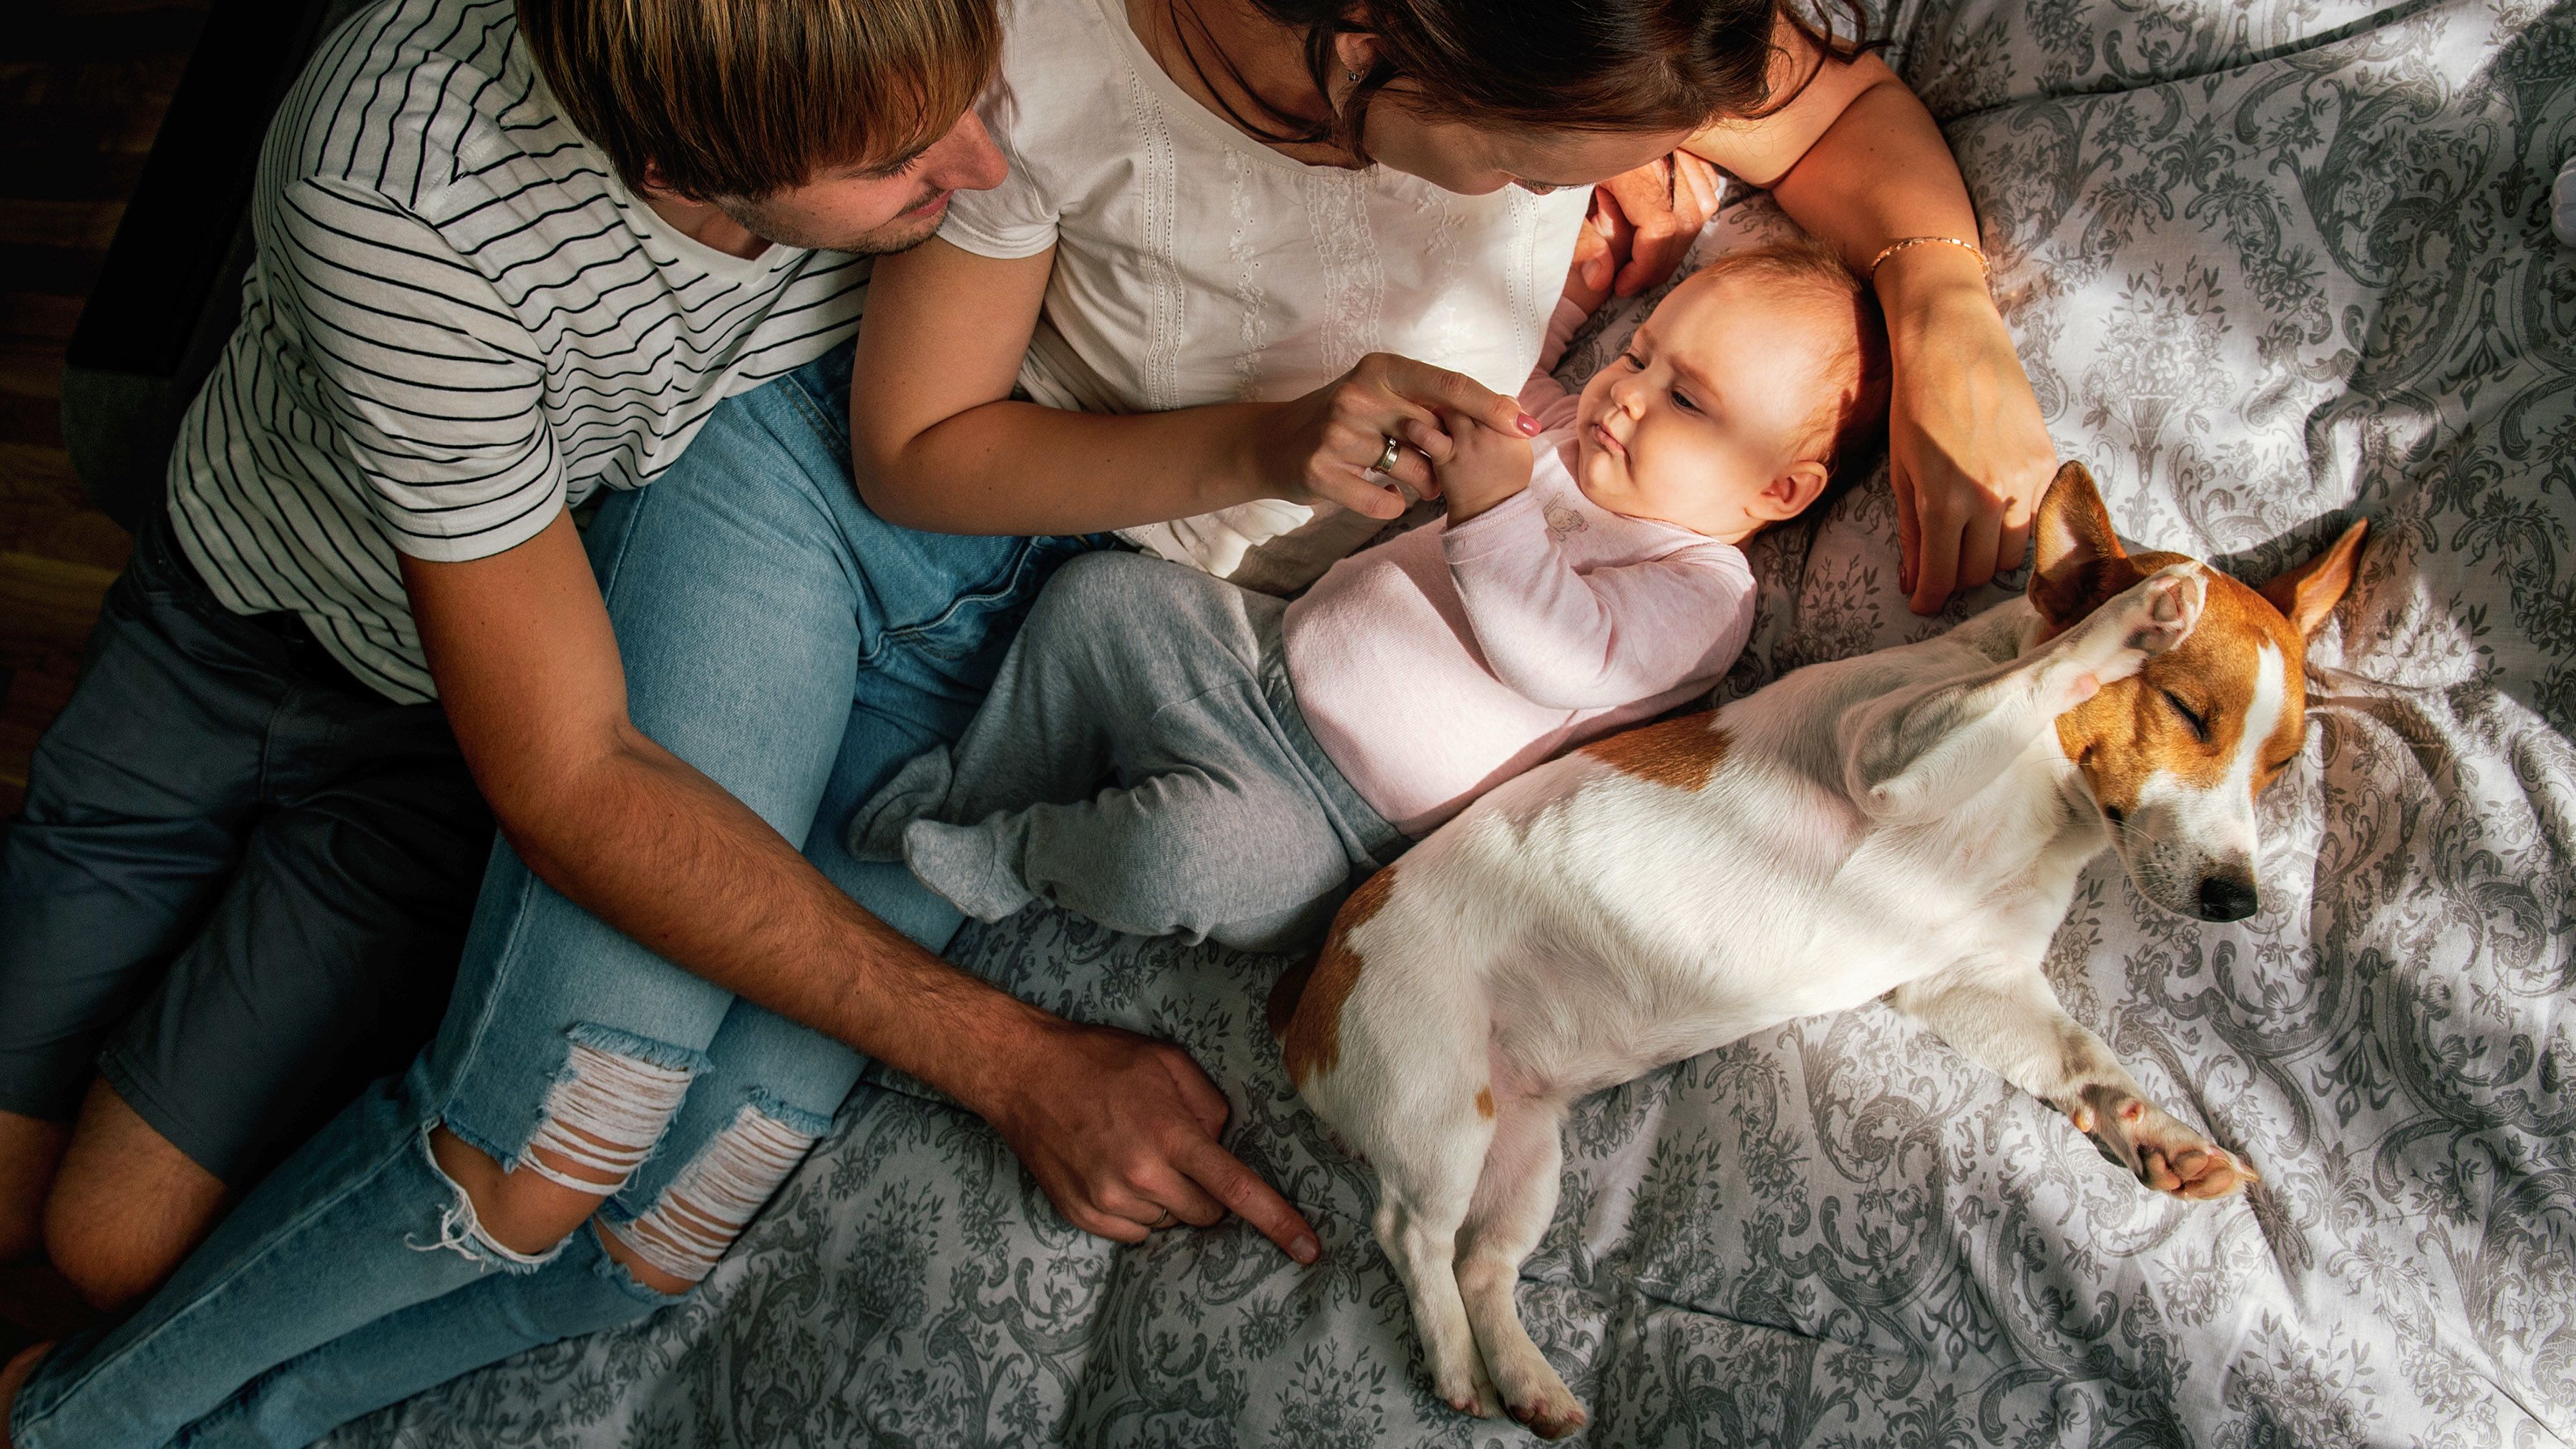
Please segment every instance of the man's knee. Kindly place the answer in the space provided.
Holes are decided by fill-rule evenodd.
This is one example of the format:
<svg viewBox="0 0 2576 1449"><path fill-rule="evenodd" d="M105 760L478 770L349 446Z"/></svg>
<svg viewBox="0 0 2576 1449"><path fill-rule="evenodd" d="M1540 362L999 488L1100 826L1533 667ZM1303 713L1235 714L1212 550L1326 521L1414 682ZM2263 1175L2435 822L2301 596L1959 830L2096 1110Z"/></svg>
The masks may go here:
<svg viewBox="0 0 2576 1449"><path fill-rule="evenodd" d="M680 1105L701 1061L693 1053L602 1028L577 1029L564 1068L550 1089L536 1129L518 1161L509 1168L442 1125L431 1132L430 1150L437 1168L466 1196L479 1234L509 1253L530 1258L550 1252L624 1184L653 1150Z"/></svg>
<svg viewBox="0 0 2576 1449"><path fill-rule="evenodd" d="M44 1205L43 1243L56 1268L96 1307L108 1311L129 1303L161 1283L211 1227L225 1204L226 1186L153 1128L102 1080L93 1084Z"/></svg>

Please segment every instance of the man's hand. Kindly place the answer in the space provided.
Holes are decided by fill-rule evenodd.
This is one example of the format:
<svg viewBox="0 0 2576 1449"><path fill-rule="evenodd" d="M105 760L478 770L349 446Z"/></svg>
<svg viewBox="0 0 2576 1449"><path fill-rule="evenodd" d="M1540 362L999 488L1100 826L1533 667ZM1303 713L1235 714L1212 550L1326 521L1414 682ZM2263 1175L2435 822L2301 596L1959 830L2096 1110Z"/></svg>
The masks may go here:
<svg viewBox="0 0 2576 1449"><path fill-rule="evenodd" d="M1211 1227L1231 1212L1244 1219L1302 1265L1317 1261L1320 1242L1297 1210L1217 1142L1230 1110L1225 1099L1181 1048L1126 1031L1051 1020L1039 1050L1019 1062L1012 1080L997 1087L997 1102L977 1109L996 1127L1057 1208L1076 1228L1125 1243L1143 1242L1150 1231L1182 1222Z"/></svg>
<svg viewBox="0 0 2576 1449"><path fill-rule="evenodd" d="M1687 151L1680 151L1599 184L1594 190L1591 215L1577 245L1572 278L1590 288L1605 288L1624 298L1644 291L1669 278L1716 209L1724 183L1714 166Z"/></svg>
<svg viewBox="0 0 2576 1449"><path fill-rule="evenodd" d="M1452 442L1451 454L1432 469L1451 524L1461 524L1525 490L1532 476L1533 454L1530 442L1518 433L1500 433L1469 418L1443 411L1440 419Z"/></svg>

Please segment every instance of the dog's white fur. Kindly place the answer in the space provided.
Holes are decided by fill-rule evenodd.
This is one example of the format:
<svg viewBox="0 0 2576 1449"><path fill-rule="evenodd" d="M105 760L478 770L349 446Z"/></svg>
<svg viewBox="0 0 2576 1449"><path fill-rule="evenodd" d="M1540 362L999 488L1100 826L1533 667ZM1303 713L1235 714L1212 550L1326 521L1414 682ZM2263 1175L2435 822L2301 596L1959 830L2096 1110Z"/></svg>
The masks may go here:
<svg viewBox="0 0 2576 1449"><path fill-rule="evenodd" d="M1566 755L1495 790L1355 895L1318 966L1275 1010L1303 1096L1379 1174L1376 1233L1406 1287L1439 1395L1462 1412L1511 1414L1551 1438L1582 1426L1585 1412L1518 1321L1513 1287L1556 1207L1562 1121L1573 1098L1802 1015L1846 1009L1883 996L2022 1089L2056 1106L2151 1187L2193 1198L2222 1196L2255 1175L2240 1160L2156 1107L2095 1034L2066 1015L2040 969L2086 862L2114 842L2143 893L2175 911L2226 916L2250 910L2261 755L2296 749L2304 636L2348 585L2359 526L2335 547L2341 571L2297 596L2292 628L2279 615L2223 650L2234 748L2169 760L2093 756L2145 743L2086 740L2076 761L2058 717L2185 643L2225 588L2234 619L2254 593L2190 560L2128 566L2083 470L2071 465L2052 489L2037 527L2041 577L2096 593L2070 621L2019 599L1926 642L1799 670L1744 701ZM2133 798L2113 824L2096 801L2114 777Z"/></svg>

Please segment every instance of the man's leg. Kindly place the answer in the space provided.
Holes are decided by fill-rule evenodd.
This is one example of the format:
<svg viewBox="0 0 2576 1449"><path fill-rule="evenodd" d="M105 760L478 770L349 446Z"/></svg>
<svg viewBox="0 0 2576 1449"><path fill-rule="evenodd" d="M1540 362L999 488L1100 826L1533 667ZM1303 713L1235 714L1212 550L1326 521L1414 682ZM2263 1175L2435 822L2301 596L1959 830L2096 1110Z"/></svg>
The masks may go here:
<svg viewBox="0 0 2576 1449"><path fill-rule="evenodd" d="M284 1148L312 1132L366 1080L400 1070L438 1023L492 839L492 823L438 708L396 705L327 676L291 685L273 712L262 769L262 812L237 871L202 927L143 1003L109 1037L99 1059L100 1077L47 1208L47 1246L57 1265L101 1308L121 1307L158 1283L211 1225L227 1194L254 1182Z"/></svg>
<svg viewBox="0 0 2576 1449"><path fill-rule="evenodd" d="M195 1162L135 1112L105 1080L94 1081L45 1208L45 1245L55 1266L102 1312L118 1309L159 1283L210 1228L228 1196L224 1182Z"/></svg>
<svg viewBox="0 0 2576 1449"><path fill-rule="evenodd" d="M13 1262L35 1251L40 1244L44 1201L72 1133L69 1124L0 1110L0 1263Z"/></svg>
<svg viewBox="0 0 2576 1449"><path fill-rule="evenodd" d="M278 642L214 606L155 520L137 540L133 559L106 599L74 695L35 749L24 808L0 838L0 1259L21 1256L40 1240L44 1199L65 1152L105 1034L151 987L193 933L234 869L256 803L260 763L270 718L287 687Z"/></svg>
<svg viewBox="0 0 2576 1449"><path fill-rule="evenodd" d="M169 1283L116 1332L68 1344L42 1363L12 1410L22 1445L158 1442L273 1366L498 1270L533 1270L556 1248L647 1159L707 1058L709 984L661 962L518 870L488 878L463 979L438 1044L400 1092L371 1093L255 1191ZM866 516L847 480L847 354L721 406L673 472L641 494L611 501L590 532L625 660L634 722L796 840L810 836L825 790L850 777L849 802L925 741L897 733L877 766L844 745L857 719L935 719L943 736L961 728L1001 648L1001 630L1032 594L1045 560L1025 541L906 535ZM925 934L955 921L917 886L909 891ZM499 1172L466 1184L474 1158ZM431 1127L446 1156L432 1166Z"/></svg>

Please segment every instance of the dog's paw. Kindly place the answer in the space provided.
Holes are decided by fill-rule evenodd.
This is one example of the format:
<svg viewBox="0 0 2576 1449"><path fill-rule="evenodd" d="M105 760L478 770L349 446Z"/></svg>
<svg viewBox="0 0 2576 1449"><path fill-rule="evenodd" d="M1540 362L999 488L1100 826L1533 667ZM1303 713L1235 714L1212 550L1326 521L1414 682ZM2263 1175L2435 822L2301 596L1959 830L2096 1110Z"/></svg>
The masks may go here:
<svg viewBox="0 0 2576 1449"><path fill-rule="evenodd" d="M2196 625L2206 601L2206 576L2198 563L2181 563L2167 566L2135 586L2114 607L2126 602L2133 605L2122 622L2122 647L2142 660L2165 652L2185 641Z"/></svg>
<svg viewBox="0 0 2576 1449"><path fill-rule="evenodd" d="M1526 1402L1513 1402L1508 1407L1511 1416L1544 1440L1563 1439L1588 1425L1588 1414L1580 1402L1568 1391L1559 1388L1555 1393L1538 1396Z"/></svg>
<svg viewBox="0 0 2576 1449"><path fill-rule="evenodd" d="M1483 1364L1471 1351L1466 1371L1435 1372L1435 1390L1447 1406L1462 1414L1485 1419L1497 1418L1505 1412L1505 1407Z"/></svg>
<svg viewBox="0 0 2576 1449"><path fill-rule="evenodd" d="M2198 564L2185 563L2168 566L2125 591L2080 624L2069 661L2081 671L2069 686L2078 703L2103 685L2134 676L2149 658L2172 649L2187 638L2196 624L2206 600L2206 578Z"/></svg>
<svg viewBox="0 0 2576 1449"><path fill-rule="evenodd" d="M2070 1116L2072 1122L2149 1189L2188 1200L2203 1201L2226 1196L2260 1179L2252 1167L2200 1133L2132 1093L2114 1087L2098 1085L2085 1088Z"/></svg>

